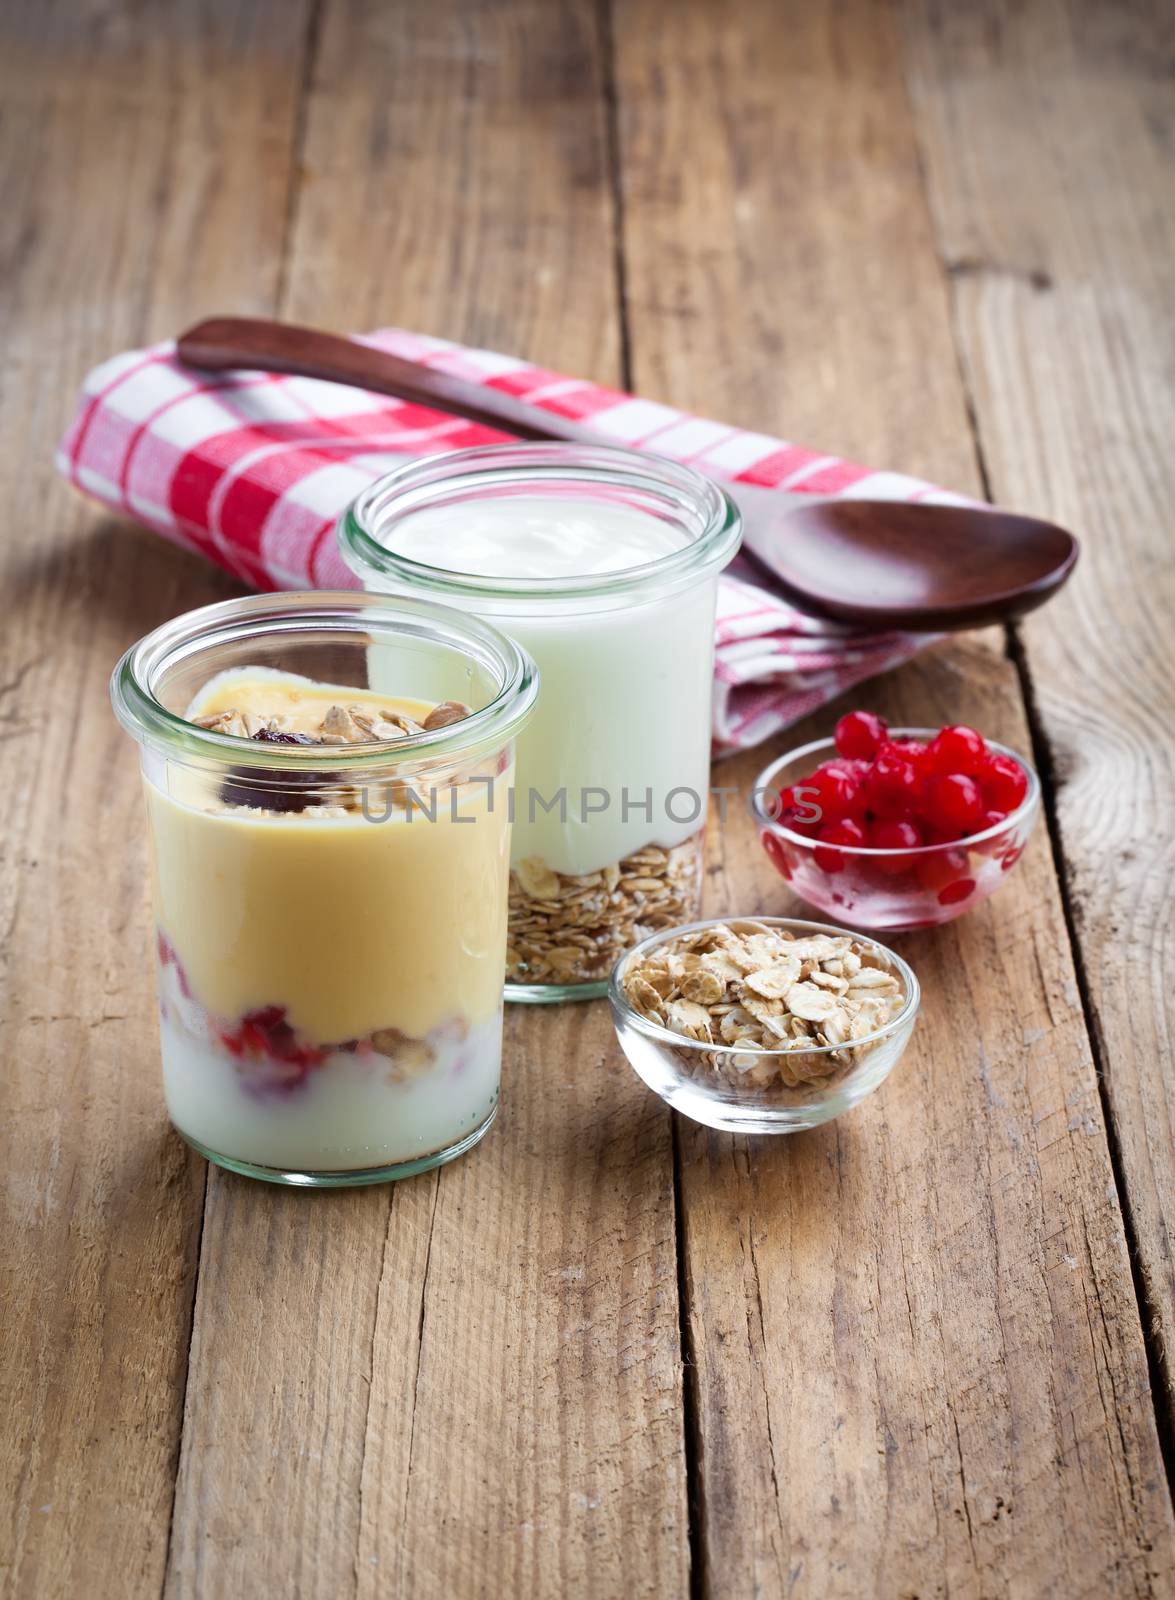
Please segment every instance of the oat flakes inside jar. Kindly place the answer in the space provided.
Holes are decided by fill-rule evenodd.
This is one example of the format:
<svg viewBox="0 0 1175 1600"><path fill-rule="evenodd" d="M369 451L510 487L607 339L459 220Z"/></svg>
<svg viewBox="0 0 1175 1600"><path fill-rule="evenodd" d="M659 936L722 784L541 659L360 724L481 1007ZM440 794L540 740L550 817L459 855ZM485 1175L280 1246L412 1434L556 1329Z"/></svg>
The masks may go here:
<svg viewBox="0 0 1175 1600"><path fill-rule="evenodd" d="M737 550L741 525L731 501L714 482L676 463L618 449L536 444L475 449L415 461L380 480L351 506L338 526L342 555L368 589L425 595L478 614L524 645L539 665L542 687L534 718L519 742L515 790L506 998L547 1001L602 995L614 960L635 942L698 914L709 777L714 621L718 575ZM371 663L370 680L405 682L406 662L392 659Z"/></svg>

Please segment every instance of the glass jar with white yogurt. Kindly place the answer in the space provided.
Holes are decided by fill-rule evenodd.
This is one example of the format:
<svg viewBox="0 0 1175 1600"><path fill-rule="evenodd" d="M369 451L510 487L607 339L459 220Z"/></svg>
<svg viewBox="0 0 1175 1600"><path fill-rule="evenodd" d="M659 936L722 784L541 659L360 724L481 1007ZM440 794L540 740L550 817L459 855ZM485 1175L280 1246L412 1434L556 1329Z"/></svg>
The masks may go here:
<svg viewBox="0 0 1175 1600"><path fill-rule="evenodd" d="M140 746L150 836L163 1077L170 1120L186 1140L212 1161L252 1176L304 1185L343 1186L409 1175L452 1159L481 1139L499 1102L513 743L537 696L537 676L526 652L477 619L427 603L351 593L253 596L192 612L158 629L127 652L111 679L115 713ZM404 665L403 681L373 683L368 668L393 656Z"/></svg>
<svg viewBox="0 0 1175 1600"><path fill-rule="evenodd" d="M624 950L660 928L697 918L709 781L715 606L719 573L737 551L741 527L733 503L713 481L677 463L619 449L519 443L415 460L378 481L342 516L338 536L344 558L369 590L425 595L478 615L518 641L535 659L543 682L538 707L519 744L515 791L506 994L514 999L553 1000L602 995L611 966ZM373 654L372 682L403 680L394 655L378 663Z"/></svg>

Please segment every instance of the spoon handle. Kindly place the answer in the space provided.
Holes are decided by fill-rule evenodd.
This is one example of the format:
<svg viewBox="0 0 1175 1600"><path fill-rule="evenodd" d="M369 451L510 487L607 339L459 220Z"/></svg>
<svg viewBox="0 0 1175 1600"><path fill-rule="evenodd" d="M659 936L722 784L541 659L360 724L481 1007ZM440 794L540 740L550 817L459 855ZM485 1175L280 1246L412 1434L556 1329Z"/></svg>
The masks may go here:
<svg viewBox="0 0 1175 1600"><path fill-rule="evenodd" d="M338 335L268 319L217 317L195 325L177 339L177 355L185 364L211 370L241 369L267 371L324 380L378 392L477 422L523 439L600 444L599 435L573 421L535 408L505 393L468 382Z"/></svg>

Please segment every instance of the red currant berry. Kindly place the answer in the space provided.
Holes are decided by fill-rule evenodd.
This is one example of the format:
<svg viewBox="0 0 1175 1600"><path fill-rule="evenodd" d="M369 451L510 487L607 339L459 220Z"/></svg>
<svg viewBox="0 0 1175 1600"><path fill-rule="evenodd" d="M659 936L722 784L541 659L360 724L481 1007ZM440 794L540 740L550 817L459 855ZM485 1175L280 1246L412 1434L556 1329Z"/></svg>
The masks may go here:
<svg viewBox="0 0 1175 1600"><path fill-rule="evenodd" d="M985 802L988 807L1007 813L1017 809L1027 795L1028 779L1020 764L1010 757L997 753L989 756L978 774Z"/></svg>
<svg viewBox="0 0 1175 1600"><path fill-rule="evenodd" d="M796 822L802 831L813 833L820 824L821 816L818 802L819 790L812 775L794 785L792 791Z"/></svg>
<svg viewBox="0 0 1175 1600"><path fill-rule="evenodd" d="M933 852L916 860L915 873L920 884L929 890L941 891L967 873L969 862L968 854L965 850L949 849Z"/></svg>
<svg viewBox="0 0 1175 1600"><path fill-rule="evenodd" d="M925 765L928 746L915 739L896 739L889 742L889 748L914 765L916 770L922 770Z"/></svg>
<svg viewBox="0 0 1175 1600"><path fill-rule="evenodd" d="M790 785L780 789L764 789L759 792L758 799L761 814L773 821L780 821L795 809L794 790Z"/></svg>
<svg viewBox="0 0 1175 1600"><path fill-rule="evenodd" d="M945 829L934 825L924 819L920 819L919 823L923 836L923 844L929 846L934 845L953 844L959 842L965 835L958 829Z"/></svg>
<svg viewBox="0 0 1175 1600"><path fill-rule="evenodd" d="M988 757L987 747L982 735L972 728L962 725L943 727L927 747L927 757L930 770L939 773L962 773L972 777L979 772Z"/></svg>
<svg viewBox="0 0 1175 1600"><path fill-rule="evenodd" d="M868 808L876 817L910 817L916 809L921 795L922 782L913 764L886 745L876 758L862 784L862 793Z"/></svg>
<svg viewBox="0 0 1175 1600"><path fill-rule="evenodd" d="M1005 829L973 847L981 854L988 856L994 855L1003 848L1007 841L1007 833ZM983 832L1000 827L1006 819L1003 812L990 809L985 812L978 831Z"/></svg>
<svg viewBox="0 0 1175 1600"><path fill-rule="evenodd" d="M853 711L842 717L836 725L834 740L838 753L845 758L869 760L874 756L887 733L887 724L881 717L866 711Z"/></svg>
<svg viewBox="0 0 1175 1600"><path fill-rule="evenodd" d="M856 774L845 762L831 761L821 766L812 777L811 784L817 791L813 804L820 808L824 822L833 822L846 815L851 808L859 786Z"/></svg>
<svg viewBox="0 0 1175 1600"><path fill-rule="evenodd" d="M898 852L902 852L918 848L923 842L922 835L918 827L908 820L891 819L878 821L870 826L868 838L870 848ZM897 877L909 871L912 864L911 859L901 854L873 859L870 863L876 873L884 877Z"/></svg>
<svg viewBox="0 0 1175 1600"><path fill-rule="evenodd" d="M870 828L869 843L871 848L894 850L908 850L920 847L923 842L922 834L917 826L909 820L892 819L878 821Z"/></svg>
<svg viewBox="0 0 1175 1600"><path fill-rule="evenodd" d="M975 891L976 883L972 878L962 878L946 886L938 892L937 897L938 902L945 906L957 904L967 899Z"/></svg>
<svg viewBox="0 0 1175 1600"><path fill-rule="evenodd" d="M817 836L823 845L837 845L864 846L866 836L864 828L851 818L846 817L822 828ZM815 863L826 873L833 874L844 870L846 863L845 856L840 850L818 847L813 852Z"/></svg>
<svg viewBox="0 0 1175 1600"><path fill-rule="evenodd" d="M790 880L793 872L787 848L783 842L772 833L765 829L760 836L764 850L776 869L785 880Z"/></svg>
<svg viewBox="0 0 1175 1600"><path fill-rule="evenodd" d="M796 832L808 837L814 836L819 823L819 815L813 808L814 790L806 784L787 787L777 792L765 791L761 798L763 812L769 818Z"/></svg>
<svg viewBox="0 0 1175 1600"><path fill-rule="evenodd" d="M974 779L959 772L953 772L939 775L931 779L926 792L926 813L932 823L946 830L959 830L964 834L975 831L981 823L985 811L981 790Z"/></svg>

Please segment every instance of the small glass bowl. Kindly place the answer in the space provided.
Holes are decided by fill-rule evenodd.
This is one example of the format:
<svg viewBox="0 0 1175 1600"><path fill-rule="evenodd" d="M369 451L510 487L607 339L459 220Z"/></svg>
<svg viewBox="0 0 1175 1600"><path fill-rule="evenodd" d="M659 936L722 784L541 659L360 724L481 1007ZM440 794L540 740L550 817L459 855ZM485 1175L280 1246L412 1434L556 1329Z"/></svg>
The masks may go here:
<svg viewBox="0 0 1175 1600"><path fill-rule="evenodd" d="M861 928L883 932L902 932L944 924L974 908L993 894L1020 859L1040 811L1040 783L1032 766L1015 752L989 739L989 750L1014 760L1027 777L1028 789L1022 804L999 824L956 842L893 850L826 844L795 832L772 816L772 796L800 781L836 752L834 741L828 737L790 751L768 766L756 779L753 802L763 848L777 870L798 896L822 912ZM930 740L937 729L891 729L890 738Z"/></svg>
<svg viewBox="0 0 1175 1600"><path fill-rule="evenodd" d="M658 932L626 953L613 969L608 995L620 1047L639 1077L670 1106L698 1122L717 1129L752 1134L790 1133L818 1126L851 1109L881 1085L903 1054L913 1029L920 1002L919 982L908 964L883 945L842 928L796 919L754 916L714 918ZM738 929L744 922L803 935L849 936L871 949L900 980L906 997L901 1012L881 1029L851 1046L816 1045L798 1050L750 1051L695 1041L642 1017L629 1003L622 984L627 969L659 946L685 934L724 924ZM763 1088L740 1079L743 1071L785 1057L791 1070L812 1079L793 1088L777 1081Z"/></svg>

